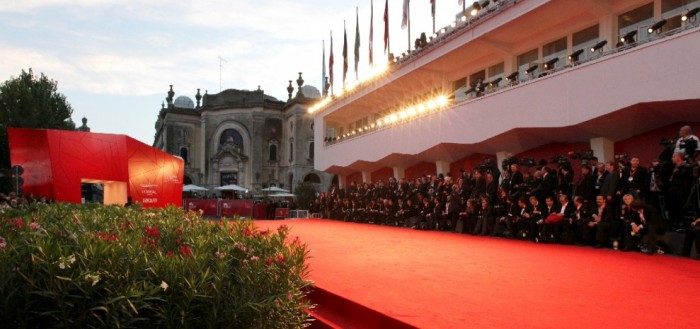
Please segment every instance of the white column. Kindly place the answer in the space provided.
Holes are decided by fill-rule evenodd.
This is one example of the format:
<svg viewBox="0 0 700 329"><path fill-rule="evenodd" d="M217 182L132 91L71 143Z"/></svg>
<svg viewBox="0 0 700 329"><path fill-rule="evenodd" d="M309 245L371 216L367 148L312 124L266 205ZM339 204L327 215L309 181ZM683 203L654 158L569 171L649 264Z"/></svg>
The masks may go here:
<svg viewBox="0 0 700 329"><path fill-rule="evenodd" d="M446 176L446 174L450 172L450 162L444 161L437 161L435 162L436 168L436 175L442 174Z"/></svg>
<svg viewBox="0 0 700 329"><path fill-rule="evenodd" d="M393 175L397 180L405 177L405 167L401 167L395 166L397 167L393 167Z"/></svg>
<svg viewBox="0 0 700 329"><path fill-rule="evenodd" d="M362 179L363 183L370 183L371 181L371 172L366 171L362 171Z"/></svg>
<svg viewBox="0 0 700 329"><path fill-rule="evenodd" d="M503 160L507 159L513 156L514 155L510 152L506 151L501 151L496 153L496 164L500 169L501 167L502 162L503 164ZM502 173L499 179L502 180L504 175Z"/></svg>
<svg viewBox="0 0 700 329"><path fill-rule="evenodd" d="M339 188L343 188L347 186L348 185L346 181L347 179L347 175L342 174L338 174L337 176L338 178L338 182Z"/></svg>
<svg viewBox="0 0 700 329"><path fill-rule="evenodd" d="M611 140L604 137L599 137L597 138L592 138L590 141L591 149L600 162L614 161L614 142Z"/></svg>

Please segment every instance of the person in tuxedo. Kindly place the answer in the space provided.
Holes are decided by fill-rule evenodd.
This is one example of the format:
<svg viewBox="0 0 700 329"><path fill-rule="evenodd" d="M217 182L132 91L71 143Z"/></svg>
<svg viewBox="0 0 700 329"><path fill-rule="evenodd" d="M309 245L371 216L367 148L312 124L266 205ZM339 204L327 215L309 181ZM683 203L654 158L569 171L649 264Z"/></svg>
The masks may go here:
<svg viewBox="0 0 700 329"><path fill-rule="evenodd" d="M620 184L621 184L621 193L630 193L639 199L646 200L649 191L649 174L646 168L640 165L640 160L638 156L633 156L630 160L630 166L625 167L622 172Z"/></svg>
<svg viewBox="0 0 700 329"><path fill-rule="evenodd" d="M548 215L547 210L545 203L540 202L537 197L533 195L529 197L530 208L530 212L523 215L528 219L529 223L528 235L528 239L534 242L538 242L542 239L541 232L541 226L545 219Z"/></svg>
<svg viewBox="0 0 700 329"><path fill-rule="evenodd" d="M587 227L589 228L583 233L588 237L593 236L593 232L595 232L595 242L593 246L597 248L601 248L607 246L609 242L611 230L613 223L616 219L614 217L614 208L608 204L603 196L600 195L596 197L596 206L592 215L592 220L588 222Z"/></svg>
<svg viewBox="0 0 700 329"><path fill-rule="evenodd" d="M479 200L481 201L481 206L478 212L477 221L473 232L474 234L483 235L483 236L488 235L492 232L492 228L494 224L494 217L493 210L487 197L483 197Z"/></svg>
<svg viewBox="0 0 700 329"><path fill-rule="evenodd" d="M684 160L684 154L681 152L675 152L672 157L673 169L667 181L667 188L666 197L669 220L673 227L680 227L685 215L684 207L691 190L692 183L691 178L692 173L690 168Z"/></svg>
<svg viewBox="0 0 700 329"><path fill-rule="evenodd" d="M549 196L545 198L546 212L546 217L543 213L543 219L538 222L539 229L541 238L541 242L549 243L553 243L557 241L554 230L556 222L558 219L556 215L561 209L561 205L556 203L553 196Z"/></svg>
<svg viewBox="0 0 700 329"><path fill-rule="evenodd" d="M550 213L550 216L547 218L549 227L548 232L551 232L556 242L563 242L573 244L574 242L569 239L562 241L562 234L567 225L570 225L571 221L576 215L576 208L573 203L570 202L568 196L563 193L559 195L560 209L554 213Z"/></svg>
<svg viewBox="0 0 700 329"><path fill-rule="evenodd" d="M631 221L626 229L626 235L625 251L635 250L646 236L647 247L642 249L645 254L652 255L656 253L657 249L657 231L662 224L662 220L659 214L654 207L645 204L643 200L634 200L631 205Z"/></svg>
<svg viewBox="0 0 700 329"><path fill-rule="evenodd" d="M600 194L604 196L608 202L613 203L616 198L618 190L618 185L620 176L615 163L611 161L606 163L606 169L607 173L603 182L600 190Z"/></svg>
<svg viewBox="0 0 700 329"><path fill-rule="evenodd" d="M595 185L596 179L591 172L591 167L587 165L582 165L581 170L581 174L575 186L576 186L575 194L581 196L589 203L594 203L596 194Z"/></svg>
<svg viewBox="0 0 700 329"><path fill-rule="evenodd" d="M574 197L574 206L576 207L576 211L574 217L570 219L570 225L568 228L570 231L569 235L576 244L584 245L591 244L592 240L587 232L588 224L592 219L592 214L590 213L588 205L582 196L578 195Z"/></svg>
<svg viewBox="0 0 700 329"><path fill-rule="evenodd" d="M700 218L694 220L691 224L691 228L686 231L684 242L684 246L682 250L681 255L687 257L691 257L691 249L694 241L695 245L695 249L698 256L700 256Z"/></svg>

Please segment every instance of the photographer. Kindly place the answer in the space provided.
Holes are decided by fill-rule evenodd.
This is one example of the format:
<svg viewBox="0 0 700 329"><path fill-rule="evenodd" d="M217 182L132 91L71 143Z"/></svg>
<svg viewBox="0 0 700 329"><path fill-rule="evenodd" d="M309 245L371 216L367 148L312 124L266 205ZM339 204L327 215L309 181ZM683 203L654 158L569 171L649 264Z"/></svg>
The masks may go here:
<svg viewBox="0 0 700 329"><path fill-rule="evenodd" d="M621 191L623 193L629 193L640 199L645 200L647 196L649 187L649 175L647 169L640 165L640 160L638 156L632 156L630 160L630 165L624 168L622 172L621 181L622 186Z"/></svg>
<svg viewBox="0 0 700 329"><path fill-rule="evenodd" d="M675 152L672 157L672 162L674 166L669 178L666 193L667 209L669 216L669 223L675 228L680 227L683 221L685 212L685 204L691 189L691 169L685 161L683 152Z"/></svg>
<svg viewBox="0 0 700 329"><path fill-rule="evenodd" d="M695 243L695 249L698 256L700 256L700 217L691 223L691 229L687 231L685 236L684 245L681 255L688 257L692 256L691 255L691 249L694 241Z"/></svg>
<svg viewBox="0 0 700 329"><path fill-rule="evenodd" d="M675 147L674 152L681 152L685 154L685 160L688 162L692 162L695 158L697 154L700 149L699 141L698 137L693 134L690 126L687 125L680 128L679 133L679 137L677 141Z"/></svg>

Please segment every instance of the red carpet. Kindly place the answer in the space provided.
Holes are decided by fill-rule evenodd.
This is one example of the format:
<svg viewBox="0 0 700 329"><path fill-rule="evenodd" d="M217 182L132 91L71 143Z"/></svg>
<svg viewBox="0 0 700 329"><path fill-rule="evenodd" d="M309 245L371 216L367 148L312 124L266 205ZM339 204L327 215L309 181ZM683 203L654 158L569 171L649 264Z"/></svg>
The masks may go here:
<svg viewBox="0 0 700 329"><path fill-rule="evenodd" d="M700 261L672 256L641 254L583 247L540 244L504 239L398 228L324 220L256 221L260 228L275 228L282 224L291 227L291 234L298 236L309 245L311 277L317 287L409 325L424 328L688 328L696 327L700 298ZM354 321L351 314L350 320L338 327L389 327L385 325L362 324L359 313ZM325 301L317 310L321 316L333 317L334 306Z"/></svg>

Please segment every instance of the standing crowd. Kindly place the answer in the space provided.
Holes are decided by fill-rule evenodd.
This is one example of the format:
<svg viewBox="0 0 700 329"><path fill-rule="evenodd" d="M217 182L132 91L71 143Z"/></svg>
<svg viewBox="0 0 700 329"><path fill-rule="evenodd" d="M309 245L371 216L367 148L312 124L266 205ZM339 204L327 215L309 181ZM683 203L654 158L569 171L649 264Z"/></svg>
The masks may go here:
<svg viewBox="0 0 700 329"><path fill-rule="evenodd" d="M494 162L486 160L472 171L460 170L460 175L453 178L450 174L428 175L416 178L391 178L386 182L382 181L361 183L352 182L345 188L333 187L314 201L311 212L325 218L356 222L408 227L415 229L449 231L467 234L495 236L536 242L587 245L602 248L606 247L628 251L637 250L649 254L668 252L668 248L661 238L667 230L676 230L687 233L682 253L689 257L694 240L700 242L700 216L685 217L700 208L700 194L697 190L698 168L695 158L698 148L697 138L687 125L680 130L678 139L668 147L669 151L647 167L641 166L638 156L601 163L591 154L583 158L576 182L571 164L565 157L555 157L556 169L547 160L511 159L504 161L500 169ZM700 255L700 243L695 243L696 251Z"/></svg>

